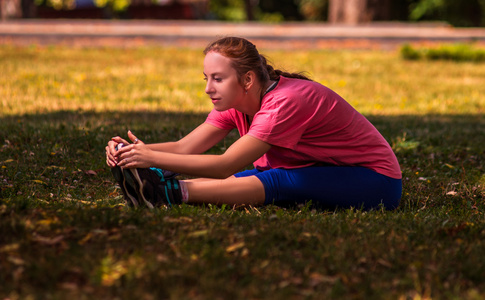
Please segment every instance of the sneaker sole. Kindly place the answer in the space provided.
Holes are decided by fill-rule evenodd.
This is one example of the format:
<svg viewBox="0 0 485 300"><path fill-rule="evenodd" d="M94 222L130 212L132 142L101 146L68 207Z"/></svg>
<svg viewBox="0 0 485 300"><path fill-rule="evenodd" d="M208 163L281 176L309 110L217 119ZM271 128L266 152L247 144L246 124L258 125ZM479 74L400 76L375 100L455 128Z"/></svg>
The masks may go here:
<svg viewBox="0 0 485 300"><path fill-rule="evenodd" d="M115 167L111 169L113 175L120 186L122 190L125 201L129 204L127 205L137 207L139 206L138 200L132 195L131 194L127 186L126 185L126 181L122 171L120 167ZM129 205L130 203L133 205Z"/></svg>
<svg viewBox="0 0 485 300"><path fill-rule="evenodd" d="M153 204L149 201L148 201L143 193L143 183L138 173L137 169L124 169L123 172L126 182L136 191L139 198L143 200L146 206L152 209L154 208Z"/></svg>

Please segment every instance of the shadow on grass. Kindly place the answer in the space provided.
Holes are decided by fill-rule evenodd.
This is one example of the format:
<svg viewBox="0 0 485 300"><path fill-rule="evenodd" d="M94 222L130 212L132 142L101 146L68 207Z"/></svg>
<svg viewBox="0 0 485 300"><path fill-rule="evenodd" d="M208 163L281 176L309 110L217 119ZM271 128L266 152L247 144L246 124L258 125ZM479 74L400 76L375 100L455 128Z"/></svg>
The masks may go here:
<svg viewBox="0 0 485 300"><path fill-rule="evenodd" d="M293 295L297 298L308 292L307 299L336 298L396 298L400 295L426 295L461 298L474 294L483 295L483 243L478 242L483 236L483 206L484 140L485 124L482 117L473 115L445 116L367 116L391 143L401 163L405 183L402 210L397 213L361 213L351 210L336 214L307 211L286 211L270 206L264 209L240 211L183 206L170 210L126 210L117 205L122 201L104 161L104 147L111 135L123 133L129 128L148 142L174 140L186 134L205 119L205 114L126 112L102 112L65 112L0 118L0 232L0 264L2 268L0 293L12 298L87 298L92 299L181 298L188 293L202 299L283 299ZM221 154L224 145L218 145L211 151ZM238 135L232 134L226 142L231 143Z"/></svg>
<svg viewBox="0 0 485 300"><path fill-rule="evenodd" d="M111 175L105 164L104 148L111 137L117 135L126 137L127 129L132 130L139 138L148 143L176 140L184 136L205 120L208 113L139 112L94 112L61 111L20 116L9 116L0 118L0 166L1 170L0 177L1 197L7 198L28 195L35 198L47 199L70 196L79 199L87 199L108 197L113 192ZM462 196L463 201L471 201L471 206L479 199L483 199L485 143L485 121L482 115L435 115L417 116L413 115L391 116L372 115L367 117L373 123L389 142L397 155L403 171L404 185L403 202L422 205L431 200L438 203L447 200L447 196L454 195ZM220 153L239 136L234 131L222 142L209 151L213 153Z"/></svg>

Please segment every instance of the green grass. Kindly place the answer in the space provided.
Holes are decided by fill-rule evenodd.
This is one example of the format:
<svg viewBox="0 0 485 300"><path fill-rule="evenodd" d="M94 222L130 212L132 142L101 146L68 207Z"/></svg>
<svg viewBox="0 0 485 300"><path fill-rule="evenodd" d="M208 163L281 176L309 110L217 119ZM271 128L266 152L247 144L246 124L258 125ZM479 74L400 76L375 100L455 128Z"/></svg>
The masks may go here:
<svg viewBox="0 0 485 300"><path fill-rule="evenodd" d="M423 59L423 58L431 60L448 60L460 62L465 61L477 62L481 62L485 61L485 50L475 47L471 44L462 44L446 45L442 45L438 47L428 48L420 48L416 49L409 45L404 45L401 49L401 54L403 58L411 60Z"/></svg>
<svg viewBox="0 0 485 300"><path fill-rule="evenodd" d="M260 208L200 207L183 206L170 210L132 210L124 207L119 189L115 187L104 161L104 146L111 136L125 133L128 128L148 142L178 139L204 120L212 105L203 92L202 55L200 50L161 48L122 49L85 49L0 46L0 299L258 299L482 299L485 295L485 219L485 121L483 116L485 108L485 63L402 60L400 53L356 51L264 51L278 66L289 70L308 71L313 78L338 92L374 123L393 147L402 166L404 189L401 207L395 212L346 210L340 211L317 211L304 207L294 210L280 209L272 206ZM219 153L237 138L235 132L210 152Z"/></svg>

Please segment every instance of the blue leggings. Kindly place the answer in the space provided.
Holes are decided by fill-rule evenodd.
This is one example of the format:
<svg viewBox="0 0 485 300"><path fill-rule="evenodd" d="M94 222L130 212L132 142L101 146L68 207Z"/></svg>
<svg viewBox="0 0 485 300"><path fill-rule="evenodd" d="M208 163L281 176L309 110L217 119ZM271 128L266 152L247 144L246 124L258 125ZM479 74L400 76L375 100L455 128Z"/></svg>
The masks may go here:
<svg viewBox="0 0 485 300"><path fill-rule="evenodd" d="M272 169L265 171L254 169L245 171L235 174L236 177L256 176L264 185L265 193L265 205L272 204L284 207L289 207L306 203L311 200L313 207L325 209L348 208L352 207L367 210L378 208L382 205L385 209L390 210L397 208L400 202L402 190L402 180L388 177L366 168L362 167L322 166L291 169Z"/></svg>

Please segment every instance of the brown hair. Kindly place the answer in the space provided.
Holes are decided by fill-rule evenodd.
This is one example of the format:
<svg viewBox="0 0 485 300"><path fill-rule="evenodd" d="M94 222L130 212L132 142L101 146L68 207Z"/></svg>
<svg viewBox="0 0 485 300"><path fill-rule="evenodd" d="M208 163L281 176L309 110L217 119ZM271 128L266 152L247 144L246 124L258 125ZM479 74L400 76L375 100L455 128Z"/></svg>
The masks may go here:
<svg viewBox="0 0 485 300"><path fill-rule="evenodd" d="M288 78L295 78L307 80L312 80L301 73L290 73L279 70L275 70L267 61L266 57L260 54L259 53L254 44L243 38L235 37L224 37L211 43L205 48L204 53L205 55L210 52L216 52L231 59L232 63L232 66L236 71L241 82L243 75L250 71L254 71L259 81L263 83L267 82L269 80L278 80L281 75Z"/></svg>

